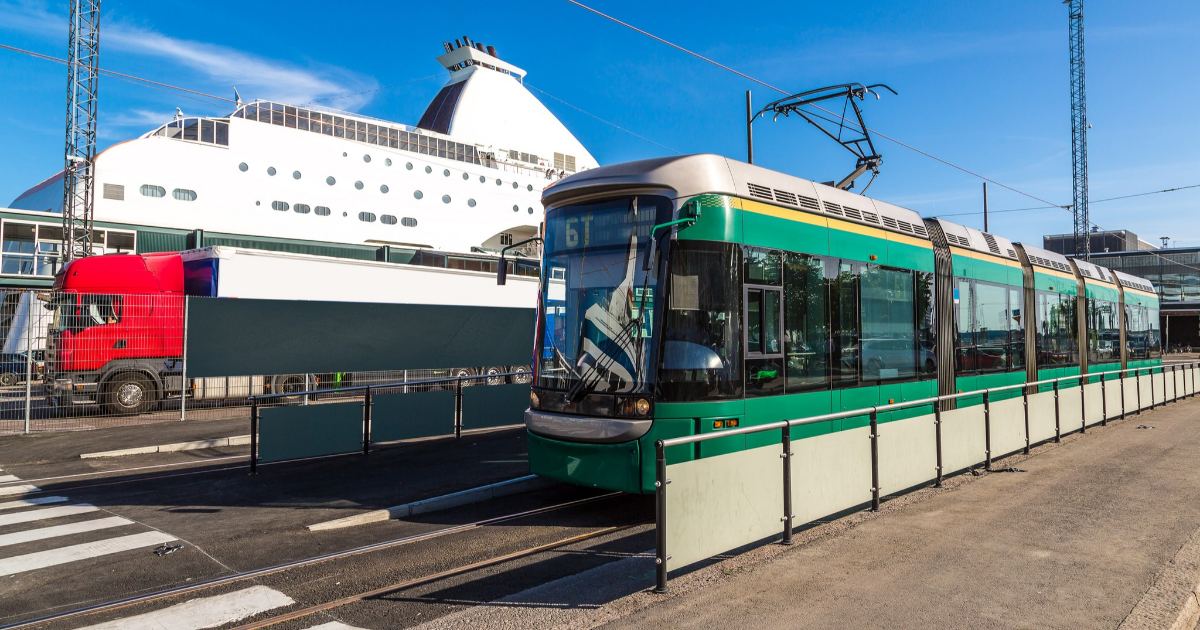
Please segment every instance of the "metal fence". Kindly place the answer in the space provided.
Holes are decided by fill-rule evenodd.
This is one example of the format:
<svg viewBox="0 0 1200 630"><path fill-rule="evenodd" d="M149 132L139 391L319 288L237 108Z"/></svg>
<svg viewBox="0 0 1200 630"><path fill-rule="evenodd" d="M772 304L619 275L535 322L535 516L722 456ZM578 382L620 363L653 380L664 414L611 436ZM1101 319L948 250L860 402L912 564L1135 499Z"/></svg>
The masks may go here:
<svg viewBox="0 0 1200 630"><path fill-rule="evenodd" d="M250 418L251 397L279 394L277 404L324 404L352 394L331 392L357 386L400 383L400 391L426 391L453 387L432 379L482 376L468 381L468 385L527 383L526 365L437 367L415 370L306 372L271 374L242 374L197 378L188 377L187 332L190 320L186 298L178 294L61 294L11 289L0 296L0 435L88 429L184 420ZM287 317L287 302L280 302L280 317ZM246 326L269 326L271 322L245 322ZM406 381L426 381L420 384L402 385Z"/></svg>
<svg viewBox="0 0 1200 630"><path fill-rule="evenodd" d="M990 471L996 458L1015 452L1029 453L1032 445L1047 441L1061 441L1062 436L1186 397L1195 396L1200 369L1199 363L1182 363L1150 368L1138 368L1064 377L896 403L724 431L656 441L656 592L667 592L668 572L774 535L781 535L781 544L792 544L793 527L865 505L878 512L882 496L904 492L930 483L939 488L945 475L980 465ZM719 456L667 464L666 450L707 441L773 431L779 433L781 446L766 446ZM794 440L792 430L837 421L852 423L838 430ZM881 423L880 414L921 407L926 413ZM983 403L944 411L943 401L981 398ZM1052 385L1050 391L1039 391L1041 385Z"/></svg>

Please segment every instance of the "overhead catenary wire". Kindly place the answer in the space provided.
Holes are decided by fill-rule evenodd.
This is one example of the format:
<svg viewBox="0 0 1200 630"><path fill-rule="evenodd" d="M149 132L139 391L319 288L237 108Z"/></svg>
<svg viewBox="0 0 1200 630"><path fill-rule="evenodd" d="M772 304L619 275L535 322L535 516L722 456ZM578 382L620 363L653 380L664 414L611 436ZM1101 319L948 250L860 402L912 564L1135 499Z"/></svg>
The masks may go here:
<svg viewBox="0 0 1200 630"><path fill-rule="evenodd" d="M650 143L682 156L682 152L625 128L598 116L532 85L527 80L524 85L548 97L597 120L618 130L649 143Z"/></svg>
<svg viewBox="0 0 1200 630"><path fill-rule="evenodd" d="M1174 192L1196 188L1200 188L1200 184L1190 185L1145 192L1119 196L1096 200L1090 200L1089 203L1100 203L1158 194ZM1042 206L994 210L988 210L989 214L1019 212L1057 208L1062 208L1063 206L1046 205L1048 206ZM957 213L938 215L939 217L962 216L981 215L982 211Z"/></svg>
<svg viewBox="0 0 1200 630"><path fill-rule="evenodd" d="M760 85L790 97L790 92L718 62L584 4L576 0L564 0L569 3L687 54ZM872 128L866 128L869 132L919 154L962 172L1015 193L1045 204L1045 209L1054 208L1070 212L1070 206L1064 206L1000 182L932 154ZM856 123L836 113L812 103L811 106L846 122ZM1194 267L1169 260L1173 264L1200 271L1200 267ZM1089 223L1100 230L1109 231L1094 222ZM1153 250L1146 251L1162 258L1161 254L1153 254ZM1130 197L1154 193L1139 193Z"/></svg>

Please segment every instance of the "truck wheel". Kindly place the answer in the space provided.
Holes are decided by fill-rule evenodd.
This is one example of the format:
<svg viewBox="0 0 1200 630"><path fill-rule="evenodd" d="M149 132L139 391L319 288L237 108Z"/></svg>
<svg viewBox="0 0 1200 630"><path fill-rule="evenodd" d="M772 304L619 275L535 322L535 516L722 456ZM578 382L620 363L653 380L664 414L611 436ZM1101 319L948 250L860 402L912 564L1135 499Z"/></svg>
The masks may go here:
<svg viewBox="0 0 1200 630"><path fill-rule="evenodd" d="M13 372L5 372L0 375L0 386L11 386L17 383L19 378L17 374Z"/></svg>
<svg viewBox="0 0 1200 630"><path fill-rule="evenodd" d="M304 376L300 375L288 375L279 379L278 384L278 393L285 393L302 392L306 390L306 380ZM301 395L283 397L278 400L283 404L288 405L297 405L301 403L304 397Z"/></svg>
<svg viewBox="0 0 1200 630"><path fill-rule="evenodd" d="M531 374L525 374L515 375L508 377L509 381L514 384L528 384L532 382ZM531 366L526 365L524 366L513 366L508 370L511 372L530 372Z"/></svg>
<svg viewBox="0 0 1200 630"><path fill-rule="evenodd" d="M450 377L468 377L478 375L478 371L473 368L456 368L451 371ZM479 381L474 379L470 380L464 379L461 386L466 387L479 384ZM448 382L447 385L451 388L455 387L455 382Z"/></svg>
<svg viewBox="0 0 1200 630"><path fill-rule="evenodd" d="M494 375L503 374L506 370L502 367L497 367L493 366L485 369L485 373L488 377L486 380L487 385L498 385L503 384L507 381L506 377L500 376L496 376Z"/></svg>
<svg viewBox="0 0 1200 630"><path fill-rule="evenodd" d="M154 402L153 389L143 376L135 374L120 374L110 380L104 387L105 401L105 408L109 413L117 415L140 414L148 411Z"/></svg>

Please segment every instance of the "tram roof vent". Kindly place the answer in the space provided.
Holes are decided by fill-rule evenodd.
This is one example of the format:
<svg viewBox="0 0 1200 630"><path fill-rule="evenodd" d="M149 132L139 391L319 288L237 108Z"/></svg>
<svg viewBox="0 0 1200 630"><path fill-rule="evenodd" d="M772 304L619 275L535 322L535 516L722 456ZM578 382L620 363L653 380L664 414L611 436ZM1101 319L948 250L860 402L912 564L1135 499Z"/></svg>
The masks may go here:
<svg viewBox="0 0 1200 630"><path fill-rule="evenodd" d="M751 195L757 197L768 200L773 201L774 199L771 188L751 183L747 183L747 186Z"/></svg>
<svg viewBox="0 0 1200 630"><path fill-rule="evenodd" d="M799 201L798 205L805 210L810 210L816 212L820 212L820 207L818 202L815 198L807 197L803 195L798 196Z"/></svg>
<svg viewBox="0 0 1200 630"><path fill-rule="evenodd" d="M983 235L986 242L989 250L994 253L1000 256L1001 252L996 239L992 234L984 232Z"/></svg>
<svg viewBox="0 0 1200 630"><path fill-rule="evenodd" d="M824 202L825 210L828 214L834 214L832 215L842 216L842 207L835 203L829 202Z"/></svg>

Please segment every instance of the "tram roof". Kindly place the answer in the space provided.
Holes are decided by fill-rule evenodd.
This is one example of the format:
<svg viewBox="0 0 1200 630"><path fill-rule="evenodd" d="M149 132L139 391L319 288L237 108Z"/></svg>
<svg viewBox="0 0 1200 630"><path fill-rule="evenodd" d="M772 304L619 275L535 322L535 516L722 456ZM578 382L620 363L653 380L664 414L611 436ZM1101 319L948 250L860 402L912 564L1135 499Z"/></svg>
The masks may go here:
<svg viewBox="0 0 1200 630"><path fill-rule="evenodd" d="M1067 258L1058 253L1041 248L1021 243L1018 243L1019 247L1023 249L1031 265L1074 274L1074 270Z"/></svg>
<svg viewBox="0 0 1200 630"><path fill-rule="evenodd" d="M1075 259L1070 260L1078 269L1081 275L1085 277L1085 282L1090 281L1099 281L1107 283L1115 283L1113 272L1106 268L1087 261Z"/></svg>
<svg viewBox="0 0 1200 630"><path fill-rule="evenodd" d="M1122 286L1139 290L1151 293L1155 293L1154 288L1149 281L1139 277L1130 275L1126 273L1117 270L1113 270L1114 275Z"/></svg>
<svg viewBox="0 0 1200 630"><path fill-rule="evenodd" d="M573 198L634 189L657 190L676 198L708 194L722 194L760 200L810 213L836 217L840 220L867 225L928 240L929 236L921 216L915 211L829 186L713 154L691 155L633 161L590 169L562 180L547 188L543 194L543 203L547 208Z"/></svg>

